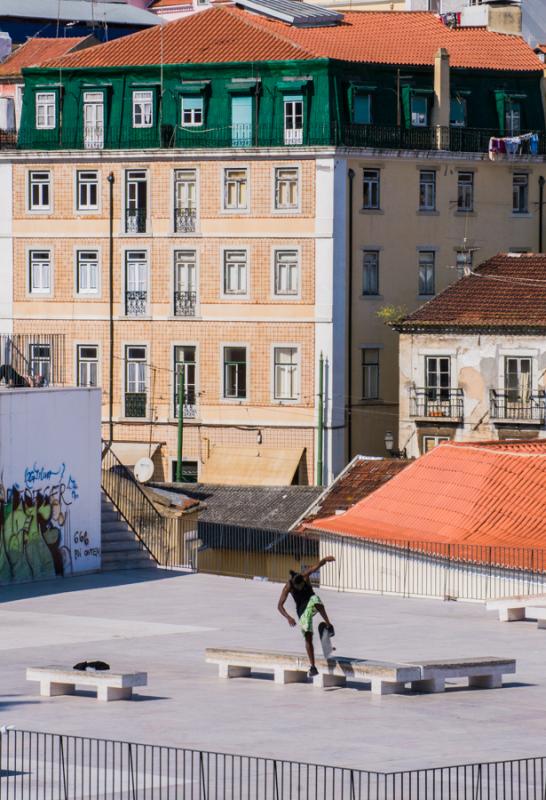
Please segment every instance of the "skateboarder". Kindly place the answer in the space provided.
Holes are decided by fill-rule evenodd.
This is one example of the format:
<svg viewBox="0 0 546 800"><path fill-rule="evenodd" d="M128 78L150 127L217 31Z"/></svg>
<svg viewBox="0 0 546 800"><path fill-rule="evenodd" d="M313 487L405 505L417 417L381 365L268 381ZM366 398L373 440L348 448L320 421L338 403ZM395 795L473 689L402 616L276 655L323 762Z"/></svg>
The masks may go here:
<svg viewBox="0 0 546 800"><path fill-rule="evenodd" d="M318 674L315 664L315 659L313 641L313 616L318 612L322 617L328 627L327 629L330 636L334 636L334 629L328 617L325 609L319 597L314 592L309 579L311 574L317 571L327 563L335 561L334 556L327 556L311 567L300 573L290 570L290 577L283 589L278 604L278 610L287 620L291 628L296 625L295 619L285 610L284 606L289 594L291 594L296 604L296 610L305 640L305 644L310 664L308 675L312 677Z"/></svg>

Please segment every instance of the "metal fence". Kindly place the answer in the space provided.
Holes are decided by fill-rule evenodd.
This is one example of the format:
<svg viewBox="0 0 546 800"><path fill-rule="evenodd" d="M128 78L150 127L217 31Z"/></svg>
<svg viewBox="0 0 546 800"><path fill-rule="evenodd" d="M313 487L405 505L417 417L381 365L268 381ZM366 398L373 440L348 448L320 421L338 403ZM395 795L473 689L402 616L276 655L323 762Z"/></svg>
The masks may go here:
<svg viewBox="0 0 546 800"><path fill-rule="evenodd" d="M0 800L433 800L543 800L546 792L546 759L541 757L387 773L242 755L235 755L162 746L19 730L11 730L0 737Z"/></svg>
<svg viewBox="0 0 546 800"><path fill-rule="evenodd" d="M0 335L0 385L11 387L28 387L61 386L65 384L65 334L34 334L18 334Z"/></svg>

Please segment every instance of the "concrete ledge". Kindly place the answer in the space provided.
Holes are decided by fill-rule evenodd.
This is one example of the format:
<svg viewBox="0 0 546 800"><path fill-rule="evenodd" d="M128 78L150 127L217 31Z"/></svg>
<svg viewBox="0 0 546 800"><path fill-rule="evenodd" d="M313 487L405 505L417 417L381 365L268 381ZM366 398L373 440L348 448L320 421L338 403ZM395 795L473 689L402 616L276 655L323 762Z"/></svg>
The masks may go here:
<svg viewBox="0 0 546 800"><path fill-rule="evenodd" d="M525 595L519 595L491 600L486 603L486 611L498 611L499 621L503 622L520 621L528 618L537 619L543 615L546 620L546 594L542 594L533 596Z"/></svg>
<svg viewBox="0 0 546 800"><path fill-rule="evenodd" d="M89 686L97 690L97 700L104 702L131 698L133 687L147 686L147 673L143 672L129 673L113 673L109 671L81 671L59 666L31 667L26 670L26 680L31 681L38 681L40 685L40 695L49 697L75 693L76 686Z"/></svg>
<svg viewBox="0 0 546 800"><path fill-rule="evenodd" d="M455 660L430 660L418 662L410 662L421 670L421 679L412 683L412 690L437 693L445 691L445 680L452 678L467 678L469 687L476 688L502 688L502 679L504 674L513 674L516 670L516 660L496 657L479 657L477 658L466 658Z"/></svg>

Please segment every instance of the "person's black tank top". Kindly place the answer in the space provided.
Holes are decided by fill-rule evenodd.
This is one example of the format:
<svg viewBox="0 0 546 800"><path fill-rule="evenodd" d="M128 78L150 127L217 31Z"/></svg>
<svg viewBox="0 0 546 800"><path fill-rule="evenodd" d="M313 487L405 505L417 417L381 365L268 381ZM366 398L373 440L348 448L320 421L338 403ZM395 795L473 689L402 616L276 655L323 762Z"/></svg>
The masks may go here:
<svg viewBox="0 0 546 800"><path fill-rule="evenodd" d="M314 595L314 591L310 583L306 580L302 588L298 590L293 584L291 580L290 585L290 592L295 602L298 617L301 617L308 603L310 598Z"/></svg>

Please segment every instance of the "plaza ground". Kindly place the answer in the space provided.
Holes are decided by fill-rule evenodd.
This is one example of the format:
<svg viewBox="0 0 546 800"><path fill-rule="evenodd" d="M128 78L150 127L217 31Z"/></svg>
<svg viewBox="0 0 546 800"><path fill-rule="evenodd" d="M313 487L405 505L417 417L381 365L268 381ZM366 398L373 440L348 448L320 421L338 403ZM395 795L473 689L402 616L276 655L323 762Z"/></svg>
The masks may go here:
<svg viewBox="0 0 546 800"><path fill-rule="evenodd" d="M0 722L21 728L274 757L375 770L413 769L420 767L541 755L546 751L546 633L531 622L501 624L483 605L319 591L336 626L337 654L368 658L402 660L492 655L517 658L517 672L501 690L470 690L455 681L444 694L375 697L363 686L321 690L300 683L280 687L267 678L219 680L216 667L203 661L206 646L251 647L303 652L303 638L276 612L280 584L155 570L96 575L0 589ZM146 670L150 685L137 691L133 702L98 703L91 695L39 698L37 685L25 681L25 667L52 664L72 664L84 659L103 659L115 670Z"/></svg>

